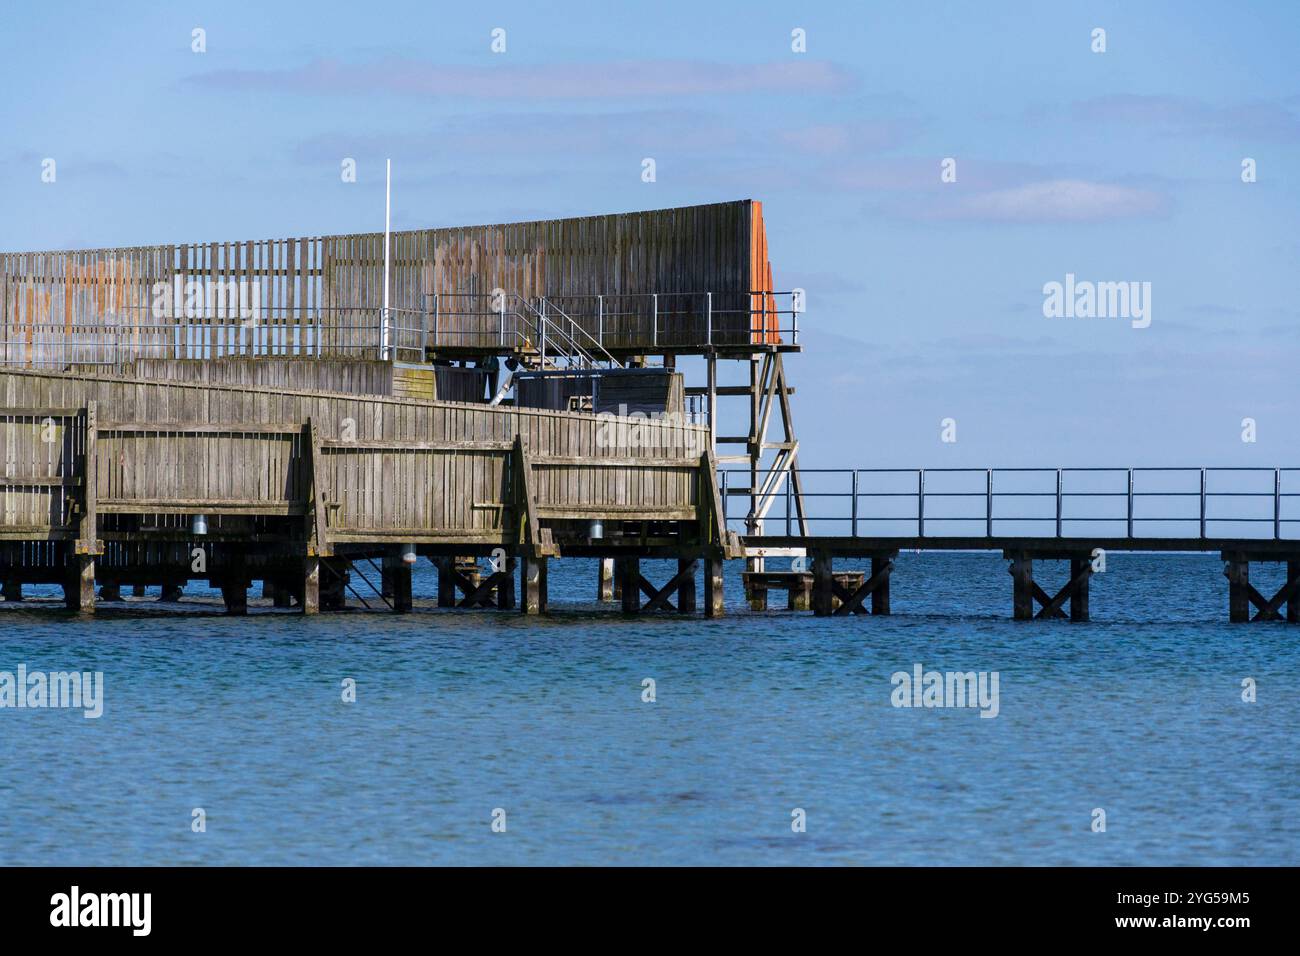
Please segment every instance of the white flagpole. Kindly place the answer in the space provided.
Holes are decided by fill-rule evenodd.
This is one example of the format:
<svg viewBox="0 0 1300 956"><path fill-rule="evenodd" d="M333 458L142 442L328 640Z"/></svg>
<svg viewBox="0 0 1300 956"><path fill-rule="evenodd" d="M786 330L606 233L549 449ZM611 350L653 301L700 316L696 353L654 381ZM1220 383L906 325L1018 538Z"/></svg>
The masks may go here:
<svg viewBox="0 0 1300 956"><path fill-rule="evenodd" d="M380 356L382 360L387 360L389 356L389 319L390 297L390 242L391 220L391 159L387 159L386 164L386 208L385 219L384 254L383 310L381 321L381 335Z"/></svg>

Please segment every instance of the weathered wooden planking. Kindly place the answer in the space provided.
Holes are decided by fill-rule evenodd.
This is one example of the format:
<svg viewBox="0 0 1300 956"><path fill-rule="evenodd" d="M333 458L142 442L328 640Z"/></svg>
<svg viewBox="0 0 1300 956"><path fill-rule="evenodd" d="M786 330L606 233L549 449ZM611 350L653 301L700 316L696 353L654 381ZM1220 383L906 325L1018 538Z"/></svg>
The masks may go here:
<svg viewBox="0 0 1300 956"><path fill-rule="evenodd" d="M713 342L730 345L776 341L775 314L770 312L771 271L760 203L747 200L641 212L393 233L391 341L399 357L423 356L425 345L489 349L502 344L503 322L490 303L495 288L528 299L545 296L611 349L701 344L706 338L704 292L713 293ZM64 369L77 364L116 365L135 358L200 359L247 355L369 357L378 355L383 262L381 233L76 251L0 253L0 364ZM520 344L514 333L527 337L526 322L507 315L508 345ZM235 300L212 294L228 283Z"/></svg>
<svg viewBox="0 0 1300 956"><path fill-rule="evenodd" d="M101 512L161 513L222 512L280 514L299 513L308 493L303 467L302 427L242 429L209 423L181 429L148 424L119 428L108 422L96 430L96 489Z"/></svg>
<svg viewBox="0 0 1300 956"><path fill-rule="evenodd" d="M18 533L35 529L71 532L75 527L71 507L77 496L79 455L84 451L85 435L84 421L79 411L55 408L43 414L37 409L16 409L0 412L0 533Z"/></svg>
<svg viewBox="0 0 1300 956"><path fill-rule="evenodd" d="M707 429L675 420L634 420L635 428L611 428L611 420L594 415L488 405L346 395L324 392L176 382L157 382L106 375L75 375L0 368L0 408L83 407L90 399L100 401L101 417L114 422L268 424L316 420L325 440L337 440L347 427L356 440L457 441L510 441L517 434L540 453L622 458L627 452L654 457L698 457L707 442Z"/></svg>
<svg viewBox="0 0 1300 956"><path fill-rule="evenodd" d="M623 429L593 415L239 387L0 370L0 407L19 410L0 419L7 474L27 479L77 476L78 432L70 417L58 444L45 440L37 429L41 405L64 414L78 403L96 402L102 424L96 432L94 493L104 514L300 514L309 498L309 476L316 474L328 507L331 534L367 541L389 537L472 539L504 535L513 502L510 450L516 439L539 457L533 481L543 515L554 518L616 516L654 520L690 520L697 505L699 459L707 443L707 430L673 421L636 420ZM66 526L67 486L52 482L26 488L3 520L9 529L52 528ZM308 419L320 436L314 451L301 432Z"/></svg>

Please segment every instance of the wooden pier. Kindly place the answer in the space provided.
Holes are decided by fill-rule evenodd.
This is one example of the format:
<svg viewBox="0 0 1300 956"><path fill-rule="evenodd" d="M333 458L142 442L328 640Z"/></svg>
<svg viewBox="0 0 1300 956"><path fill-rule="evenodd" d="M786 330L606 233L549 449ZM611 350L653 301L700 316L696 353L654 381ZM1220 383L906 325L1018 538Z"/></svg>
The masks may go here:
<svg viewBox="0 0 1300 956"><path fill-rule="evenodd" d="M96 582L113 587L206 580L222 589L229 610L242 613L251 581L262 580L292 596L305 613L315 613L359 560L381 560L404 609L409 608L409 563L400 556L499 555L522 569L522 610L534 614L545 606L545 561L566 555L685 556L720 562L728 549L717 518L718 494L707 429L670 420L637 421L635 448L619 444L621 432L592 415L447 403L9 370L0 372L0 455L7 464L0 517L0 577L10 589L37 582L63 584L71 607L92 609ZM593 520L618 531L607 537L592 537Z"/></svg>
<svg viewBox="0 0 1300 956"><path fill-rule="evenodd" d="M1230 620L1297 620L1300 609L1300 516L1289 511L1300 469L1017 469L1055 478L1055 492L1007 489L996 469L844 469L842 494L809 489L828 472L801 467L785 359L798 354L803 291L775 289L761 203L745 200L681 209L394 233L388 260L380 234L0 255L0 597L18 603L27 584L61 584L69 607L83 612L130 589L159 585L172 601L194 580L219 588L229 613L245 613L255 580L275 606L312 614L359 604L411 610L411 566L423 557L438 566L438 606L543 613L548 607L548 561L599 558L598 594L626 611L722 614L724 562L743 557L748 603L762 611L772 590L785 590L788 609L824 616L889 615L896 555L907 550L994 550L1008 560L1014 618L1089 620L1088 588L1096 551L1199 551L1224 560ZM1288 582L1271 596L1250 582L1250 564L1285 562ZM1222 490L1213 483L1229 471L1268 473L1272 491ZM1199 491L1146 492L1139 481L1149 471L1199 480ZM1127 491L1072 489L1075 477L1127 476ZM1271 513L1236 517L1213 510L1226 499L1271 506ZM1033 564L1068 559L1069 577L1044 587ZM641 560L676 560L667 581L648 581ZM705 381L688 384L678 367L681 356L700 356ZM982 502L982 513L960 516L936 507L946 500ZM997 534L999 526L1046 521L1044 534ZM1191 521L1194 532L1152 536L1153 523ZM1124 506L1118 515L1071 510L1093 499ZM766 559L811 558L807 568L769 571ZM1030 513L1016 503L1054 499L1054 514ZM960 473L976 482L962 491L936 485ZM742 420L729 429L720 407L730 397ZM867 561L866 572L834 568L841 557ZM746 373L742 384L723 384L727 364ZM903 489L870 486L881 476L904 481ZM1237 535L1240 521L1271 536ZM871 503L892 503L893 512L868 514Z"/></svg>

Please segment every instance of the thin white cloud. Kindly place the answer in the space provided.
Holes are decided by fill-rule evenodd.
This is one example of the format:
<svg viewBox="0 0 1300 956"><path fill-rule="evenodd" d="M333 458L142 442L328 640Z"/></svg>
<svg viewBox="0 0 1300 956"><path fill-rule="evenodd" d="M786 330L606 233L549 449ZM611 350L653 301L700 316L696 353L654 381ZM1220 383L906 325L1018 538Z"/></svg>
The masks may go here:
<svg viewBox="0 0 1300 956"><path fill-rule="evenodd" d="M1038 182L968 195L957 194L952 202L933 202L911 212L917 218L982 222L1031 223L1067 222L1096 222L1127 219L1161 217L1168 214L1171 204L1165 195L1149 190L1077 179L1062 179Z"/></svg>
<svg viewBox="0 0 1300 956"><path fill-rule="evenodd" d="M1071 112L1074 119L1088 124L1109 123L1156 131L1162 134L1201 138L1209 136L1238 140L1277 143L1300 142L1300 115L1296 111L1296 97L1279 102L1262 100L1218 106L1190 97L1160 95L1114 94L1081 101L1073 105Z"/></svg>
<svg viewBox="0 0 1300 956"><path fill-rule="evenodd" d="M336 60L317 60L305 65L276 70L219 70L190 77L190 83L212 88L317 95L359 95L379 92L403 95L487 99L586 99L649 96L799 92L841 93L852 85L849 73L834 64L812 60L743 64L689 60L636 60L528 65L497 63L488 66L436 64L418 60L389 58L366 63L347 63Z"/></svg>
<svg viewBox="0 0 1300 956"><path fill-rule="evenodd" d="M294 159L305 162L342 156L405 156L423 162L430 156L449 155L500 156L506 142L528 142L530 157L550 156L572 162L574 156L613 155L669 143L674 153L716 154L729 149L755 149L763 142L757 133L729 123L724 116L691 110L663 109L611 113L549 112L456 115L439 122L435 128L357 133L327 132L305 139L294 148Z"/></svg>
<svg viewBox="0 0 1300 956"><path fill-rule="evenodd" d="M780 141L802 152L827 155L853 154L891 149L915 137L923 123L914 118L845 123L822 123L782 130L779 134Z"/></svg>

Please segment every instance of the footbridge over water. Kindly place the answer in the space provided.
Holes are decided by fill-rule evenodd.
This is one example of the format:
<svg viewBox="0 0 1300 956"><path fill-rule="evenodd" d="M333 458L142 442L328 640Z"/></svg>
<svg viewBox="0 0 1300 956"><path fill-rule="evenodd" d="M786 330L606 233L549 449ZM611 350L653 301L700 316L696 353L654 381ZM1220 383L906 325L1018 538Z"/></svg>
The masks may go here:
<svg viewBox="0 0 1300 956"><path fill-rule="evenodd" d="M906 550L998 550L1011 562L1013 616L1088 619L1088 581L1100 551L1208 551L1224 559L1231 620L1296 620L1300 605L1300 497L1295 468L813 470L802 467L785 361L799 353L804 291L774 284L762 203L744 200L683 208L494 225L313 237L0 255L0 581L6 601L20 601L24 584L60 584L74 609L119 597L123 587L161 586L170 597L196 578L220 587L230 611L246 610L248 586L260 579L273 602L312 612L371 596L396 610L410 609L410 564L423 555L439 563L439 606L545 608L548 559L600 558L600 595L620 593L625 611L693 610L702 567L705 614L721 614L724 560L745 557L747 593L756 607L776 588L820 614L888 613L895 555ZM1251 562L1284 562L1287 584L1268 597L1249 583ZM1066 587L1050 595L1034 580L1034 561L1070 560ZM646 558L674 558L678 571L660 586L640 573ZM868 572L836 572L834 561L869 560ZM768 571L769 556L805 562L789 571Z"/></svg>

